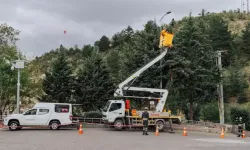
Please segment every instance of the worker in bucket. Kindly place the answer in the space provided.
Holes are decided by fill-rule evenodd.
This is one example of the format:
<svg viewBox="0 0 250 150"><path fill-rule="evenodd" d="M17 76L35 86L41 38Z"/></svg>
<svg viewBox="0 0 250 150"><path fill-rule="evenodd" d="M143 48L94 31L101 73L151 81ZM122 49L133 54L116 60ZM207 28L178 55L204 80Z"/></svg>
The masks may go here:
<svg viewBox="0 0 250 150"><path fill-rule="evenodd" d="M145 107L145 111L142 113L143 127L143 135L148 135L147 130L148 132L148 126L149 114L147 110L148 110L148 107Z"/></svg>

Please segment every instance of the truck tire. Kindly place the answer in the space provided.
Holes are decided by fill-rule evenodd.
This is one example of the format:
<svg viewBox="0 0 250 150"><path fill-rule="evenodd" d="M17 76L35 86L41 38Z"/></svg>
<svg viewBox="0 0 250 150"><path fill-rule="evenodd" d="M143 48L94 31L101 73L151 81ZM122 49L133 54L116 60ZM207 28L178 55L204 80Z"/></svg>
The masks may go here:
<svg viewBox="0 0 250 150"><path fill-rule="evenodd" d="M118 130L122 130L123 128L123 126L124 124L122 119L117 119L114 123L114 128Z"/></svg>
<svg viewBox="0 0 250 150"><path fill-rule="evenodd" d="M50 129L53 130L58 130L60 127L60 122L58 121L51 121L49 125L50 125Z"/></svg>
<svg viewBox="0 0 250 150"><path fill-rule="evenodd" d="M19 122L17 121L10 121L8 125L9 125L9 129L10 131L14 131L18 130Z"/></svg>
<svg viewBox="0 0 250 150"><path fill-rule="evenodd" d="M164 130L164 122L162 120L158 120L156 123L156 126L158 126L159 133L160 132Z"/></svg>

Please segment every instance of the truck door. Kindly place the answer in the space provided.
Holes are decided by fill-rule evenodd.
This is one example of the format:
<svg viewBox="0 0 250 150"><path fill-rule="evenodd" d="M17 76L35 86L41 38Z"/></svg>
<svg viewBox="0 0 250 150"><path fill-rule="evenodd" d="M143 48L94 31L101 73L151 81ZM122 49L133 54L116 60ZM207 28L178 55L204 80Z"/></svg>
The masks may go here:
<svg viewBox="0 0 250 150"><path fill-rule="evenodd" d="M48 123L48 121L50 117L50 109L48 108L39 108L38 111L37 116L36 114L37 125L47 125Z"/></svg>
<svg viewBox="0 0 250 150"><path fill-rule="evenodd" d="M28 111L23 114L24 116L24 118L23 123L20 124L25 125L38 125L36 123L36 119L37 109L33 109Z"/></svg>
<svg viewBox="0 0 250 150"><path fill-rule="evenodd" d="M123 104L121 103L112 103L109 109L108 118L109 122L114 122L116 118L120 118L124 117L125 113L125 109L123 109Z"/></svg>

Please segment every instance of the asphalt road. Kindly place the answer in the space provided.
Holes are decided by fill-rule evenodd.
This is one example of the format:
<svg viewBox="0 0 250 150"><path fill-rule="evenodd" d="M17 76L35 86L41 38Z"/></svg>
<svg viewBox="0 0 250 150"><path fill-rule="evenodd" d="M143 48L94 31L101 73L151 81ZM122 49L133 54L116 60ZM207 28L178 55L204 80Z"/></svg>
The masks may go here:
<svg viewBox="0 0 250 150"><path fill-rule="evenodd" d="M109 129L93 128L84 128L82 135L78 135L78 131L75 129L65 129L56 131L46 130L30 130L25 129L18 131L12 132L6 129L0 129L0 150L161 150L165 149L170 150L234 150L238 149L241 150L250 150L250 138L238 138L234 135L230 135L226 134L224 139L219 139L219 134L205 133L200 133L188 132L186 137L182 136L181 131L177 131L173 134L165 132L164 133L160 132L159 136L155 136L153 132L149 132L149 136L142 136L142 132L138 131L131 132L125 131L114 131Z"/></svg>

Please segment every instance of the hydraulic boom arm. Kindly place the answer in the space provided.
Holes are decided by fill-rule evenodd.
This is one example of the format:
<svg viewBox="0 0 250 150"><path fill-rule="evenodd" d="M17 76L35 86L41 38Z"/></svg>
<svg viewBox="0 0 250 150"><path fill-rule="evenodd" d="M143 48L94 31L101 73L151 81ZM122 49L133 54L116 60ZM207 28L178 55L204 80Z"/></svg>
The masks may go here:
<svg viewBox="0 0 250 150"><path fill-rule="evenodd" d="M124 81L123 82L119 84L119 87L114 94L115 98L117 96L123 96L123 90L125 86L126 85L131 81L135 79L140 76L140 74L144 72L147 69L153 65L160 60L167 54L168 48L165 48L163 52L149 63L140 69ZM127 88L126 90L128 90Z"/></svg>

